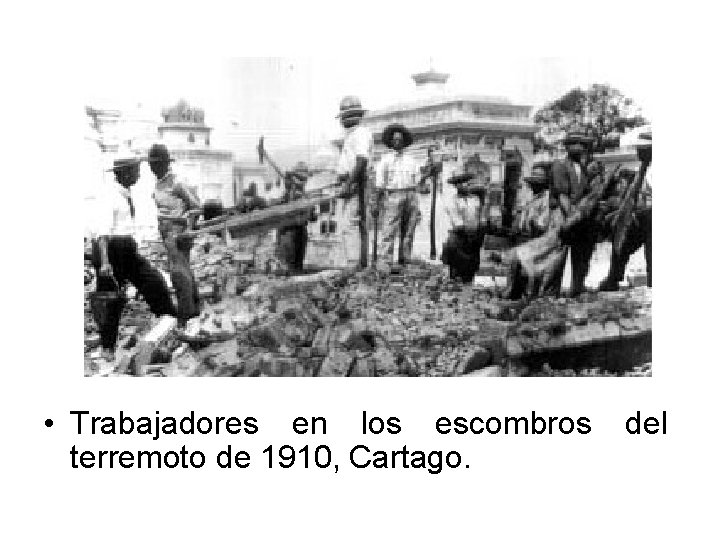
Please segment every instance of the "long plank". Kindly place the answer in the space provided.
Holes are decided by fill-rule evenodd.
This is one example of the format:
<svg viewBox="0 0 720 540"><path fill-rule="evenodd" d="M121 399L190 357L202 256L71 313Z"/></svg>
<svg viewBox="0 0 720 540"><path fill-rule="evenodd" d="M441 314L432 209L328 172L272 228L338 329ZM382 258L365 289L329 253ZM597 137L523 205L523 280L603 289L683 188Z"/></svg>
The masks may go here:
<svg viewBox="0 0 720 540"><path fill-rule="evenodd" d="M313 208L318 205L332 200L335 196L329 195L321 195L305 199L302 199L247 213L229 218L220 223L205 227L200 226L198 229L181 233L180 238L191 238L208 233L229 230L233 231L237 229L246 230L251 234L261 228L273 228L294 222L299 215L310 214Z"/></svg>

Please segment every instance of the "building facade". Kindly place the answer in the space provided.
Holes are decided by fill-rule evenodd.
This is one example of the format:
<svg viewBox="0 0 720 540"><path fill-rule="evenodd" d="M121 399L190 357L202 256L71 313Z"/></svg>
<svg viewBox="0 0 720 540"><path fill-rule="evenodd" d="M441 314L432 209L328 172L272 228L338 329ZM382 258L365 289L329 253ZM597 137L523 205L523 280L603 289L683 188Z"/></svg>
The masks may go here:
<svg viewBox="0 0 720 540"><path fill-rule="evenodd" d="M432 159L444 165L439 179L436 206L435 233L438 258L449 231L449 221L446 210L455 196L455 189L447 183L449 177L462 171L464 164L473 160L482 172L494 207L507 208L504 224L502 215L490 215L491 219L499 225L508 225L507 218L528 200L529 194L521 179L531 169L533 158L533 138L537 128L532 119L530 106L512 104L506 98L448 94L444 88L449 75L431 70L411 76L415 83L416 99L367 113L362 123L373 132L375 145L371 163L373 170L383 155L390 151L381 143L381 134L387 125L398 122L404 125L413 133L414 143L408 150L420 166L428 164L428 150L432 149ZM312 226L308 256L312 260L333 260L336 266L349 266L357 263L359 238L356 203L352 202L344 205L341 200L338 206L320 212L321 220ZM430 217L431 195L420 195L422 219L416 231L413 257L430 260ZM374 231L370 228L371 244Z"/></svg>
<svg viewBox="0 0 720 540"><path fill-rule="evenodd" d="M233 152L213 148L211 144L211 128L205 124L205 115L203 109L189 106L183 99L174 106L162 110L163 122L157 127L159 141L167 146L174 160L173 170L194 188L202 201L213 199L220 200L224 206L229 207L238 203L238 192L239 186L235 186L235 177L233 173Z"/></svg>

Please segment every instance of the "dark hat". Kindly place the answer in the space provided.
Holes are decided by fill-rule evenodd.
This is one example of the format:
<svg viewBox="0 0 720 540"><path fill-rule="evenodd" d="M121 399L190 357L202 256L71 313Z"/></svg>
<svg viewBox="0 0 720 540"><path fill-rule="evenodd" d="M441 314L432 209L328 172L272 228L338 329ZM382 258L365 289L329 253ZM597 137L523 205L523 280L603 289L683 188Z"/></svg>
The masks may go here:
<svg viewBox="0 0 720 540"><path fill-rule="evenodd" d="M541 187L546 187L550 185L550 180L547 172L547 168L542 164L534 164L531 170L530 174L524 177L525 182L532 186Z"/></svg>
<svg viewBox="0 0 720 540"><path fill-rule="evenodd" d="M402 133L403 141L403 149L413 144L413 137L409 130L403 125L398 123L394 123L387 126L383 131L381 138L382 142L388 147L391 147L392 138L396 132Z"/></svg>
<svg viewBox="0 0 720 540"><path fill-rule="evenodd" d="M114 160L112 168L108 169L108 172L113 171L113 172L139 165L143 161L137 157L128 157L126 158L119 158Z"/></svg>
<svg viewBox="0 0 720 540"><path fill-rule="evenodd" d="M638 135L638 141L636 146L641 147L652 147L652 132L645 132Z"/></svg>
<svg viewBox="0 0 720 540"><path fill-rule="evenodd" d="M366 109L362 108L362 106L359 98L355 96L345 96L342 100L340 104L340 111L336 118L345 118L355 116L363 116L367 111Z"/></svg>
<svg viewBox="0 0 720 540"><path fill-rule="evenodd" d="M582 132L575 131L568 133L562 141L564 145L568 147L578 145L585 147L589 146L593 143L593 139Z"/></svg>
<svg viewBox="0 0 720 540"><path fill-rule="evenodd" d="M148 163L157 162L165 162L174 161L174 159L170 157L168 150L166 146L162 144L153 144L148 153Z"/></svg>
<svg viewBox="0 0 720 540"><path fill-rule="evenodd" d="M462 184L470 181L474 179L475 175L468 173L463 173L465 174L454 175L450 177L447 181L449 184L456 185Z"/></svg>
<svg viewBox="0 0 720 540"><path fill-rule="evenodd" d="M300 161L288 172L288 176L299 180L304 182L308 179L310 175L310 171L307 163Z"/></svg>

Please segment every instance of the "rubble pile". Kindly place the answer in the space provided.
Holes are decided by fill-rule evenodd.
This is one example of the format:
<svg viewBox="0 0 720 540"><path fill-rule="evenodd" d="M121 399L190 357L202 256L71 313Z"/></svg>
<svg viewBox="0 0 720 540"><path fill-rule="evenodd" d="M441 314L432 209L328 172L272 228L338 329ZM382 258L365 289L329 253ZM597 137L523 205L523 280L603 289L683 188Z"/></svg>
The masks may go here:
<svg viewBox="0 0 720 540"><path fill-rule="evenodd" d="M547 374L554 369L588 371L588 375L623 372L637 373L636 366L641 363L649 366L651 359L651 289L640 287L619 292L597 293L588 293L575 300L545 298L534 301L518 314L517 321L509 330L507 340L507 354L510 362L528 365L529 369ZM649 367L644 367L639 373L649 373Z"/></svg>
<svg viewBox="0 0 720 540"><path fill-rule="evenodd" d="M216 236L197 238L191 259L205 301L203 314L166 338L138 374L157 376L547 376L650 375L650 291L646 287L613 293L591 293L577 299L539 299L529 303L502 301L494 288L464 285L448 280L441 265L418 263L404 268L401 272L381 273L371 269L359 272L333 270L292 277L267 274L267 268L258 268L258 244L232 242L228 245ZM144 303L131 298L122 317L120 349L127 358L119 362L114 374L131 371L138 344L154 322ZM86 305L86 374L97 374L93 356L97 357L99 340ZM163 268L161 250L153 262ZM625 344L616 352L610 350L618 341Z"/></svg>

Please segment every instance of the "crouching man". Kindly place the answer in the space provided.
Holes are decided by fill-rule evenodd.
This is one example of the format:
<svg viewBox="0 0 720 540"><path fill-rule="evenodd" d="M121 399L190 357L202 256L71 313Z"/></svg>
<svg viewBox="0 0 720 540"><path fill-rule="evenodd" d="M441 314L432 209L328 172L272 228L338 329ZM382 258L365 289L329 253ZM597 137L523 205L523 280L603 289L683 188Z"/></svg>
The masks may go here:
<svg viewBox="0 0 720 540"><path fill-rule="evenodd" d="M139 178L140 159L136 158L116 159L112 171L116 178L100 202L100 219L92 232L93 241L92 262L97 274L97 292L121 292L122 288L128 281L137 289L149 306L153 314L157 316L168 315L177 316L170 292L162 275L143 257L139 254L137 244L133 236L135 229L135 209L131 196L130 187L136 184ZM104 357L108 360L113 360L120 320L122 303L116 313L100 317L94 309L93 314L98 325Z"/></svg>
<svg viewBox="0 0 720 540"><path fill-rule="evenodd" d="M553 164L537 163L532 168L530 175L525 177L524 180L532 192L532 198L523 208L519 216L516 231L518 235L521 239L526 239L537 238L547 231L550 221L551 210L550 205L549 188L551 180L549 172L549 166Z"/></svg>
<svg viewBox="0 0 720 540"><path fill-rule="evenodd" d="M457 196L447 210L450 226L449 236L443 247L441 259L444 264L448 265L451 279L460 279L465 283L471 283L480 265L480 250L482 246L484 231L481 225L481 214L485 193L485 189L478 185L470 183L474 177L469 173L449 178L448 183L454 184L457 190Z"/></svg>

